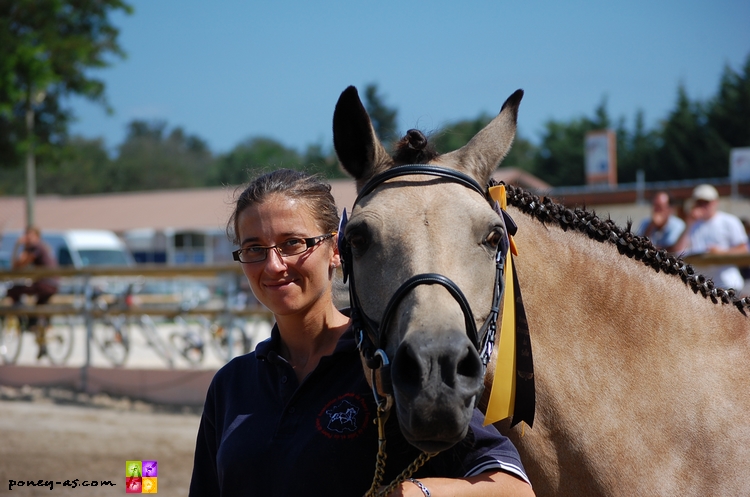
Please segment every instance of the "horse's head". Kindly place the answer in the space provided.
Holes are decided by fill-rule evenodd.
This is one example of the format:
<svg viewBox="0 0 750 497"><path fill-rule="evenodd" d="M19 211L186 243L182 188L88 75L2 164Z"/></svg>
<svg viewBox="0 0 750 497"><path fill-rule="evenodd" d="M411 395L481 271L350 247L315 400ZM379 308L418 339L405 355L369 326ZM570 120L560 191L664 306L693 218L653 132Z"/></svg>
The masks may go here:
<svg viewBox="0 0 750 497"><path fill-rule="evenodd" d="M518 90L505 103L499 115L461 149L442 155L426 152L422 133L409 131L392 158L375 135L370 119L353 86L342 93L335 110L333 125L335 149L344 168L356 178L359 195L343 234L351 254L347 270L351 273L354 301L368 330L369 340L389 358L393 396L401 429L408 442L427 452L444 450L465 437L472 414L483 386L483 369L474 334L490 313L496 274L495 254L503 234L503 223L483 194L490 176L509 149L515 133L517 112L523 92ZM457 172L455 176L417 172L391 177L381 175L397 166L413 163L429 164ZM428 276L422 281L410 280L417 275Z"/></svg>

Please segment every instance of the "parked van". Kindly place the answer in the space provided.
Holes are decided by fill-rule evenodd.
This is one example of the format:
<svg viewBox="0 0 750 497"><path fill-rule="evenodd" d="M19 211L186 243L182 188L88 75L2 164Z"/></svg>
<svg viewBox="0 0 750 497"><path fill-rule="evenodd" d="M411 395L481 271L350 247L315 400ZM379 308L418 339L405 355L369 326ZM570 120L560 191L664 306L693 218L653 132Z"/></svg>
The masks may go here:
<svg viewBox="0 0 750 497"><path fill-rule="evenodd" d="M42 240L49 245L60 266L72 266L76 268L83 268L89 266L134 266L134 260L124 243L114 232L106 230L70 230L59 232L42 230ZM0 244L0 269L9 269L14 255L13 251L22 232L3 232Z"/></svg>

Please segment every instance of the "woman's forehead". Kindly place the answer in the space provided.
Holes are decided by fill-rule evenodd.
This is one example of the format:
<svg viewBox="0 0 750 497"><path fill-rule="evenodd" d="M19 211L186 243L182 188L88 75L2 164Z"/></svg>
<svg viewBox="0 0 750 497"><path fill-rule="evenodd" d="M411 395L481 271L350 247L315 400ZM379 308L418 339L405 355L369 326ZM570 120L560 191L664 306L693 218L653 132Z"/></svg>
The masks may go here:
<svg viewBox="0 0 750 497"><path fill-rule="evenodd" d="M246 208L239 216L240 230L243 238L249 236L251 231L273 231L284 230L289 232L301 233L311 230L317 230L319 224L312 210L305 203L295 199L276 195L268 198L264 202L254 204Z"/></svg>

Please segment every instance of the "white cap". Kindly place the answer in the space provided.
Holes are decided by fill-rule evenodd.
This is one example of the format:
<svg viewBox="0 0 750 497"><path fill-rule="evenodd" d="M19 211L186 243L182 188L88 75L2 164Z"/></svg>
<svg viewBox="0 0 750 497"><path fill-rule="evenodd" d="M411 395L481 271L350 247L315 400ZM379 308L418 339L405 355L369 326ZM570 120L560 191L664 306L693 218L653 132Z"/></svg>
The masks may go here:
<svg viewBox="0 0 750 497"><path fill-rule="evenodd" d="M702 184L698 186L693 190L692 198L696 200L713 201L719 198L719 195L717 191L712 185L706 184Z"/></svg>

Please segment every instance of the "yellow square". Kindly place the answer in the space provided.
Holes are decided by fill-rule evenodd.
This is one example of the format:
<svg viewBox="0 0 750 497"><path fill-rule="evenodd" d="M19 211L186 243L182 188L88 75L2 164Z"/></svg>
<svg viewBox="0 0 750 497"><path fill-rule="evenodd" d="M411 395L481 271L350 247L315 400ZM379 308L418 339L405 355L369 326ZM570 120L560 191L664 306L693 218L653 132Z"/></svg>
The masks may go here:
<svg viewBox="0 0 750 497"><path fill-rule="evenodd" d="M157 493L158 489L158 485L157 483L158 477L142 477L142 493Z"/></svg>

